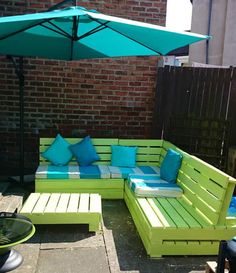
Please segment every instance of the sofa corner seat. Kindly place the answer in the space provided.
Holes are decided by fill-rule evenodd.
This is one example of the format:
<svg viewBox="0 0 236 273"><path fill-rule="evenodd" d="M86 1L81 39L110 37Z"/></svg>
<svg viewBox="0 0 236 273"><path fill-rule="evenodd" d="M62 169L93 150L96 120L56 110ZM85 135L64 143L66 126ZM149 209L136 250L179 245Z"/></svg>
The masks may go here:
<svg viewBox="0 0 236 273"><path fill-rule="evenodd" d="M159 197L155 198L142 198L135 196L128 186L125 185L124 199L131 214L143 243L148 254L152 257L160 257L164 255L217 255L220 240L227 240L235 236L236 230L235 221L228 219L227 213L236 182L236 179L231 177L203 161L182 151L166 140L163 144L160 161L162 162L168 148L174 149L182 153L183 157L183 161L177 179L177 183L183 189L184 193L180 198L173 198L169 197L163 198Z"/></svg>

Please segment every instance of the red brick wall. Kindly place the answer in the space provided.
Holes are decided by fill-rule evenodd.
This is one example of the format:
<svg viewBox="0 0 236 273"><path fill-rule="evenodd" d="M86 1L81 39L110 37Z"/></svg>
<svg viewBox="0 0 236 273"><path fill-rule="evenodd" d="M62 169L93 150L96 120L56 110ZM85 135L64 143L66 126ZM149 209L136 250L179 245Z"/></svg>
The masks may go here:
<svg viewBox="0 0 236 273"><path fill-rule="evenodd" d="M65 137L78 136L84 136L88 134L93 137L151 138L152 121L156 75L157 57L130 57L128 58L107 59L71 62L36 59L24 59L25 69L25 115L26 145L25 164L27 168L34 169L37 165L38 137L53 137L59 132ZM19 121L18 98L18 81L11 62L4 57L0 57L0 135L1 139L0 152L0 165L18 167L19 138L18 133ZM96 9L104 13L156 24L164 25L166 12L166 0L96 0L77 3L91 9ZM1 0L0 5L0 16L12 15L45 10L59 1L50 1L40 0L28 1L24 0L18 1Z"/></svg>

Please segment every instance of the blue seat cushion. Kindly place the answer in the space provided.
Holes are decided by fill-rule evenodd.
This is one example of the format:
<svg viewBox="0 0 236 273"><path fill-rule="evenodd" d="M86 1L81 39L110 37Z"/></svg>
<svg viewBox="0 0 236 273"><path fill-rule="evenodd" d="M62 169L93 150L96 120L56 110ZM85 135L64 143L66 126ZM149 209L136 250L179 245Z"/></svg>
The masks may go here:
<svg viewBox="0 0 236 273"><path fill-rule="evenodd" d="M73 165L61 166L47 165L40 165L36 172L36 179L57 179L80 178L86 178L90 179L95 178L128 178L130 174L137 174L141 175L150 174L159 174L159 168L155 166L141 166L133 168L117 167L114 166L98 165L83 166Z"/></svg>
<svg viewBox="0 0 236 273"><path fill-rule="evenodd" d="M36 179L74 179L78 178L83 179L107 178L110 178L110 173L108 167L103 165L102 165L80 166L76 165L58 166L48 165L40 165L37 170L36 173Z"/></svg>
<svg viewBox="0 0 236 273"><path fill-rule="evenodd" d="M168 149L165 157L160 167L160 178L164 180L171 183L175 183L178 175L178 172L182 162L182 154L179 153L171 149Z"/></svg>
<svg viewBox="0 0 236 273"><path fill-rule="evenodd" d="M43 157L48 160L54 165L58 166L62 166L68 164L71 159L73 155L69 148L70 144L59 134L58 134L53 142L48 149L41 154L42 156Z"/></svg>
<svg viewBox="0 0 236 273"><path fill-rule="evenodd" d="M69 148L75 157L80 166L88 166L92 164L94 162L100 160L100 158L96 152L96 151L89 136L87 136L81 141L76 144L70 145Z"/></svg>
<svg viewBox="0 0 236 273"><path fill-rule="evenodd" d="M161 179L159 175L135 175L131 174L128 179L128 182L129 186L134 193L136 195L140 197L178 197L182 196L183 192L182 188L176 184L171 183Z"/></svg>
<svg viewBox="0 0 236 273"><path fill-rule="evenodd" d="M137 166L133 168L123 167L112 166L108 166L109 170L111 174L111 178L122 178L126 179L128 178L130 174L141 174L139 175L148 174L160 174L159 167L155 166Z"/></svg>

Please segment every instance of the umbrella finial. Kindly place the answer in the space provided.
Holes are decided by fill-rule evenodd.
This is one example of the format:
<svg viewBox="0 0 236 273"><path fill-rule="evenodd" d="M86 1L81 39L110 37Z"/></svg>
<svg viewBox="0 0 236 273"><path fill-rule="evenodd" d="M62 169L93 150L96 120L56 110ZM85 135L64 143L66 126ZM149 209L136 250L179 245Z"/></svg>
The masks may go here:
<svg viewBox="0 0 236 273"><path fill-rule="evenodd" d="M63 6L64 6L68 3L70 2L70 6L71 5L77 6L77 0L63 0L63 1L55 5L54 5L47 10L48 11L50 11L58 9Z"/></svg>

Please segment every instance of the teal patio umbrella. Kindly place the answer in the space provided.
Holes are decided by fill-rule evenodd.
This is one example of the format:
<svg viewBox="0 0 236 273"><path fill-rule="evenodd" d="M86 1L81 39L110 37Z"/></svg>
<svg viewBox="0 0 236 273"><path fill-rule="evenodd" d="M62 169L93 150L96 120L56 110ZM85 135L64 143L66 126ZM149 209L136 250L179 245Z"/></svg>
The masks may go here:
<svg viewBox="0 0 236 273"><path fill-rule="evenodd" d="M88 10L83 7L77 6L72 6L64 9L50 9L49 11L31 14L5 17L0 18L0 55L6 55L26 57L36 57L61 60L76 60L98 58L109 58L125 56L150 56L165 55L169 52L177 48L209 38L208 36L187 32L178 32L159 26L102 14L95 10ZM16 71L20 81L20 130L21 134L20 141L20 166L20 170L24 170L24 139L23 116L24 111L23 102L24 78L21 58L20 64ZM67 0L55 6L57 8L69 1ZM23 181L21 174L21 182Z"/></svg>
<svg viewBox="0 0 236 273"><path fill-rule="evenodd" d="M105 58L127 56L136 56L165 55L169 52L177 48L208 38L207 36L186 32L178 32L159 26L102 14L94 10L88 10L82 7L76 6L64 9L24 15L5 17L0 18L0 54L23 56L35 56L45 58L63 60L75 60L97 58Z"/></svg>

